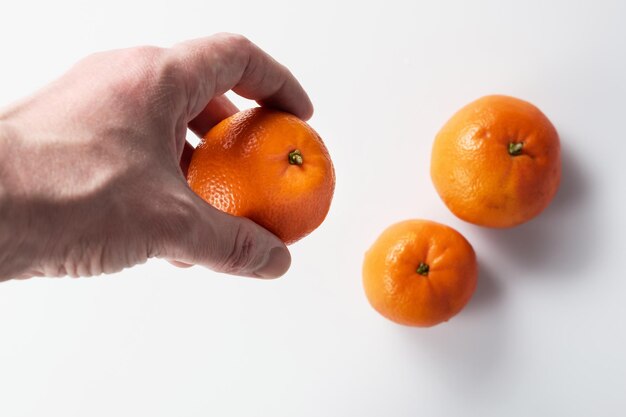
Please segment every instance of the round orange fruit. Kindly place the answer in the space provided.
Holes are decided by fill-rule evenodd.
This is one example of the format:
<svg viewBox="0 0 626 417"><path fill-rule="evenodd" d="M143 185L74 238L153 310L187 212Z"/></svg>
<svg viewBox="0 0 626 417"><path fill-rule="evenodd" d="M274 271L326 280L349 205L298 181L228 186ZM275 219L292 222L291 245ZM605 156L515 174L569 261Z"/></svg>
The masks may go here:
<svg viewBox="0 0 626 417"><path fill-rule="evenodd" d="M525 222L536 216L547 207L557 192L561 174L560 144L558 134L551 122L537 107L525 101L507 96L495 95L481 98L463 107L446 123L436 136L432 150L431 167L431 177L437 192L450 210L461 219L478 225L500 228L511 227Z"/></svg>
<svg viewBox="0 0 626 417"><path fill-rule="evenodd" d="M287 244L295 242L308 234L320 225L328 213L334 190L335 180L334 168L326 148L321 138L308 124L291 114L264 108L253 108L235 114L219 123L207 133L193 153L187 176L190 187L207 202L217 208L233 215L247 217L272 232Z"/></svg>
<svg viewBox="0 0 626 417"><path fill-rule="evenodd" d="M393 225L385 230L366 253L363 265L363 283L366 295L371 305L383 316L397 323L411 326L426 327L432 326L448 320L460 312L470 299L476 287L478 270L475 252L467 240L457 231L447 226L427 220L408 220Z"/></svg>

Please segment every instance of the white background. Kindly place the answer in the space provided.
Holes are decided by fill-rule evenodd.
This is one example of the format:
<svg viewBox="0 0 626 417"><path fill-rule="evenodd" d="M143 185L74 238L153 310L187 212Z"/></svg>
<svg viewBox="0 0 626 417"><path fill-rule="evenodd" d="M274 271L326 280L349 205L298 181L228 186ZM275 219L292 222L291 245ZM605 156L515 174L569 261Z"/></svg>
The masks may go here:
<svg viewBox="0 0 626 417"><path fill-rule="evenodd" d="M116 275L89 279L38 279L0 284L0 416L54 416L622 416L626 413L626 298L624 194L626 146L626 3L622 1L388 1L375 2L183 1L139 2L4 2L0 15L0 105L5 105L53 79L76 60L92 51L143 44L170 45L178 41L222 31L243 33L290 68L309 92L317 111L310 123L324 137L336 165L337 185L333 206L325 223L308 238L292 246L293 266L284 278L271 282L220 275L200 268L179 270L158 259ZM562 137L564 180L554 203L537 219L513 230L487 230L457 220L438 199L429 177L430 150L435 132L463 104L491 92L509 94L534 102L550 117ZM429 218L458 228L476 248L481 268L477 292L465 310L449 322L429 330L397 326L373 312L362 293L360 268L364 252L386 226L406 218Z"/></svg>

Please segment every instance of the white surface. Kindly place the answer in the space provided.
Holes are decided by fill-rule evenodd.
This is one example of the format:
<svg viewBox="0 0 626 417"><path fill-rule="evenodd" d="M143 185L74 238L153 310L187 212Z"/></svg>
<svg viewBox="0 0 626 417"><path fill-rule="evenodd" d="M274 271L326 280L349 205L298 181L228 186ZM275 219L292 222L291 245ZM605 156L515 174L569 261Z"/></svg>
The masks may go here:
<svg viewBox="0 0 626 417"><path fill-rule="evenodd" d="M206 416L623 416L626 409L626 274L624 270L624 175L626 97L626 3L622 1L466 1L410 2L305 2L233 1L155 2L15 2L3 5L0 20L2 55L0 105L9 103L55 77L80 57L96 50L148 43L162 45L223 30L243 33L293 70L310 94L317 109L311 123L325 139L335 163L338 180L335 199L326 223L309 237L292 247L293 267L283 279L267 282L219 275L203 269L179 270L157 260L116 275L91 279L33 280L0 284L0 416ZM440 202L429 179L430 148L435 133L453 112L471 100L489 93L511 94L535 103L549 116L561 134L563 151L563 184L552 206L533 222L512 230L487 230L458 221ZM481 268L478 290L467 308L449 323L427 330L400 327L379 317L369 306L361 289L360 267L364 251L389 223L415 217L437 220L457 228L474 244Z"/></svg>

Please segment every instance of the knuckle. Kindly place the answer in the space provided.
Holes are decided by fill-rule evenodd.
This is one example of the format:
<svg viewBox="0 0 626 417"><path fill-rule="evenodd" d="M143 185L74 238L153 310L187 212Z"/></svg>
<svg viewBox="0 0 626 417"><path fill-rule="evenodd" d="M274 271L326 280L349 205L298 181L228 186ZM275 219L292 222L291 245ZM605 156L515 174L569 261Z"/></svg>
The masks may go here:
<svg viewBox="0 0 626 417"><path fill-rule="evenodd" d="M118 106L122 111L135 112L139 111L143 105L150 103L155 89L159 84L160 73L163 66L163 48L151 46L141 46L130 48L100 52L87 56L77 63L75 77L82 82L88 82L84 74L94 74L101 82L92 86L97 94L101 94L103 98L103 105Z"/></svg>
<svg viewBox="0 0 626 417"><path fill-rule="evenodd" d="M124 50L120 53L119 60L119 64L129 70L122 72L126 75L125 79L133 84L139 84L147 80L152 81L158 73L162 59L163 49L152 46L141 46Z"/></svg>
<svg viewBox="0 0 626 417"><path fill-rule="evenodd" d="M157 67L165 50L156 46L144 45L146 46L140 46L122 49L95 52L83 58L80 62L94 65L98 68L116 69L120 69L119 74L127 74L132 72L145 70Z"/></svg>
<svg viewBox="0 0 626 417"><path fill-rule="evenodd" d="M146 72L158 68L164 54L165 49L155 46L143 45L145 46L140 46L123 49L117 51L113 51L117 56L111 60L117 61L117 64L122 68L126 68L140 72Z"/></svg>
<svg viewBox="0 0 626 417"><path fill-rule="evenodd" d="M249 271L253 265L255 258L255 254L259 246L254 229L249 221L242 221L238 223L232 240L230 250L226 252L228 254L221 266L220 270L227 273L232 273L244 271Z"/></svg>
<svg viewBox="0 0 626 417"><path fill-rule="evenodd" d="M240 34L228 33L218 35L214 40L213 45L219 56L220 55L228 55L236 57L244 64L254 49L254 44L246 37Z"/></svg>
<svg viewBox="0 0 626 417"><path fill-rule="evenodd" d="M157 203L149 223L155 225L159 225L159 227L153 229L156 235L153 237L153 241L157 242L165 240L165 243L174 244L182 239L189 239L194 237L194 233L199 233L193 218L197 218L196 208L192 200L186 195L173 192L164 193ZM159 248L151 250L151 256L158 256L160 252Z"/></svg>
<svg viewBox="0 0 626 417"><path fill-rule="evenodd" d="M78 65L87 63L96 62L104 60L109 56L110 52L111 51L97 51L88 54L81 59L77 62Z"/></svg>
<svg viewBox="0 0 626 417"><path fill-rule="evenodd" d="M163 51L163 48L155 46L149 45L143 45L141 46L133 47L128 49L130 55L137 59L148 60L148 61L156 59L160 56Z"/></svg>
<svg viewBox="0 0 626 417"><path fill-rule="evenodd" d="M227 44L230 46L239 47L248 47L253 43L245 36L240 34L227 32L222 32L214 35L214 39L218 40Z"/></svg>

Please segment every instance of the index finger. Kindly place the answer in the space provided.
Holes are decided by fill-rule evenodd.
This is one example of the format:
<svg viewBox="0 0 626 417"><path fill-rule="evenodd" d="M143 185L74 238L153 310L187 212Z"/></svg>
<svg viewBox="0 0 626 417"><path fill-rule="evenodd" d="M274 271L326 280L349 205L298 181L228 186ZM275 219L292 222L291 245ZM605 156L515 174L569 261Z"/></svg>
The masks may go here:
<svg viewBox="0 0 626 417"><path fill-rule="evenodd" d="M173 50L182 62L181 68L190 98L194 98L190 112L190 117L196 117L212 98L231 90L246 98L256 100L261 106L269 106L289 112L307 121L313 114L313 106L307 94L291 72L246 38L240 35L230 34L218 34L209 37L192 40L176 45Z"/></svg>

